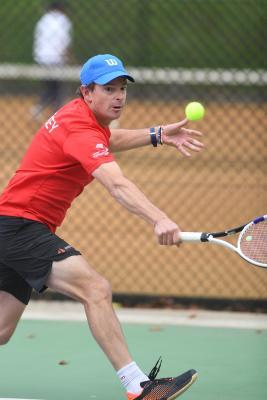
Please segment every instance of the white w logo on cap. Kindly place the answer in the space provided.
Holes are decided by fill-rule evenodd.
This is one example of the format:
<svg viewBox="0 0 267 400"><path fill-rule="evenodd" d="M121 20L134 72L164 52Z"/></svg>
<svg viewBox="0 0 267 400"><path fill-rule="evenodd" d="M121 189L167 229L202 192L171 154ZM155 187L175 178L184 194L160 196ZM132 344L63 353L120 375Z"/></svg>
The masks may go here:
<svg viewBox="0 0 267 400"><path fill-rule="evenodd" d="M105 61L109 66L118 65L118 62L114 59L105 59Z"/></svg>

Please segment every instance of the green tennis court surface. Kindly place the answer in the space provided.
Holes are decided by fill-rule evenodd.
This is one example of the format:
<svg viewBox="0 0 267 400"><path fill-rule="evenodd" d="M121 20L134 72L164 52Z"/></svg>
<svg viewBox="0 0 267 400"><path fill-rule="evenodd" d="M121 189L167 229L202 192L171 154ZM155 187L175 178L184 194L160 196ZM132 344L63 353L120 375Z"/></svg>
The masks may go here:
<svg viewBox="0 0 267 400"><path fill-rule="evenodd" d="M163 356L163 364L159 376L163 377L181 373L190 368L195 368L199 374L199 380L180 398L191 400L267 400L267 330L254 328L248 329L169 325L159 324L122 324L130 349L135 359L145 371L149 372L159 356ZM27 320L22 319L13 338L7 345L0 348L0 398L59 400L115 400L124 399L124 392L112 368L89 333L86 322Z"/></svg>

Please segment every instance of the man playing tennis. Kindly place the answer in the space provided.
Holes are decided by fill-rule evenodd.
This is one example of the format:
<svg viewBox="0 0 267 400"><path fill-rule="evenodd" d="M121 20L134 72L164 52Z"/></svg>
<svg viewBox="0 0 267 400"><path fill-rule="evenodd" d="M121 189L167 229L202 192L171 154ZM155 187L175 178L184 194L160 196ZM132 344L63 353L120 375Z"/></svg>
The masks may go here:
<svg viewBox="0 0 267 400"><path fill-rule="evenodd" d="M10 339L34 289L40 293L48 287L81 302L84 308L92 334L112 364L127 393L128 400L139 399L167 400L176 398L192 384L197 375L194 369L174 378L155 379L159 368L157 364L148 376L143 373L130 355L118 320L112 307L112 295L110 285L82 256L79 251L54 234L55 230L62 222L72 202L93 179L97 179L121 205L131 212L146 220L153 228L160 245L172 245L179 244L179 227L162 211L152 204L140 190L124 176L115 160L113 153L152 144L155 148L159 144L173 146L185 156L190 156L190 150L199 152L204 146L196 137L203 135L199 132L185 128L187 120L159 127L132 130L120 129L109 129L109 124L120 117L126 101L127 80L134 81L128 74L120 60L111 54L94 56L86 62L81 71L80 97L66 104L44 124L34 137L19 167L0 197L0 344L5 344Z"/></svg>

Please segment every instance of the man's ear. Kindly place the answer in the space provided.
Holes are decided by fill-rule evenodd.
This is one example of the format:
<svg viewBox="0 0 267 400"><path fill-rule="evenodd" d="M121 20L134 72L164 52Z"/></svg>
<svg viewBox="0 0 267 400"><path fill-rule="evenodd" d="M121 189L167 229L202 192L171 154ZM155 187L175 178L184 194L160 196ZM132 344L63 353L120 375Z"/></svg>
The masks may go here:
<svg viewBox="0 0 267 400"><path fill-rule="evenodd" d="M93 90L93 89L92 85L87 86L83 85L80 88L82 94L84 99L87 103L91 103L92 101L91 95Z"/></svg>
<svg viewBox="0 0 267 400"><path fill-rule="evenodd" d="M83 85L80 86L80 91L82 94L84 98L87 93L87 88L88 90L87 86Z"/></svg>

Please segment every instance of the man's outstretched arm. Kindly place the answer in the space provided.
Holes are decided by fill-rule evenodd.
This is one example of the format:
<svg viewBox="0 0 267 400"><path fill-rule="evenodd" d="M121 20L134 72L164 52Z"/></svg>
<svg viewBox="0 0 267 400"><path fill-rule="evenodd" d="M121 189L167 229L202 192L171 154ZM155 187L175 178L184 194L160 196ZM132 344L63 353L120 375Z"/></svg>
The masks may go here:
<svg viewBox="0 0 267 400"><path fill-rule="evenodd" d="M158 137L158 132L161 127L161 144L168 145L174 147L182 154L188 157L191 155L190 151L197 152L201 151L204 147L203 143L199 140L202 136L202 132L184 127L188 124L188 120L186 119L176 123L154 127L154 130L157 141ZM119 152L145 146L152 145L150 128L146 128L142 129L111 129L110 148L112 152Z"/></svg>
<svg viewBox="0 0 267 400"><path fill-rule="evenodd" d="M130 212L135 214L154 226L154 232L156 235L160 244L165 245L171 245L179 243L179 234L180 230L176 223L169 219L166 214L150 202L140 189L123 175L120 168L116 162L111 162L109 163L104 163L93 172L93 176L106 188L114 199Z"/></svg>

